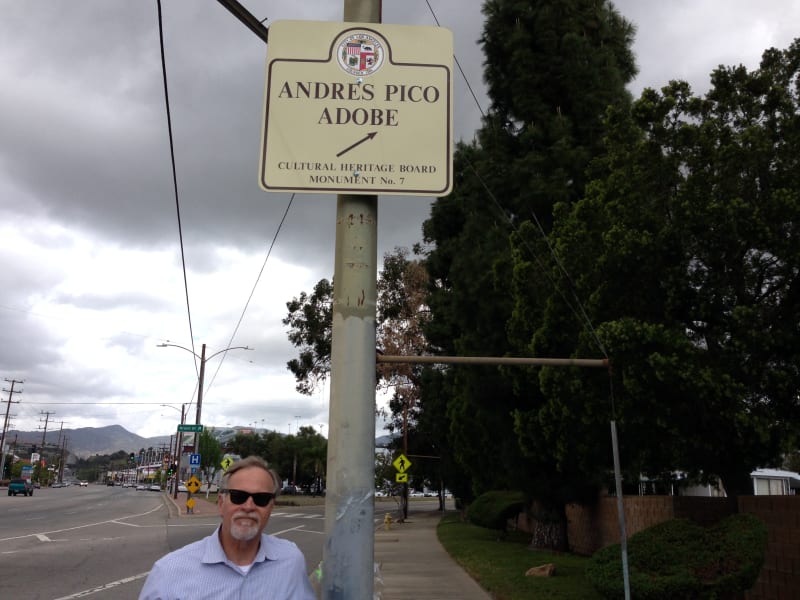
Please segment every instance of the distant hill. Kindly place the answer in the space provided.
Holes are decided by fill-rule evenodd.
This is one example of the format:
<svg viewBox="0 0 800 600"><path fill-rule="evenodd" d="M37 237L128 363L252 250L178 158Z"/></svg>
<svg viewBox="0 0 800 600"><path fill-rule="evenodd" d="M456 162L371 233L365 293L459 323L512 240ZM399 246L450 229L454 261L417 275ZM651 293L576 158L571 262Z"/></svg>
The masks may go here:
<svg viewBox="0 0 800 600"><path fill-rule="evenodd" d="M113 425L97 428L89 427L47 431L45 442L50 448L56 447L61 439L67 438L67 450L74 456L85 458L98 454L112 454L120 450L137 453L142 448L158 447L170 444L170 436L161 436L145 438L135 434L118 425ZM10 449L16 437L18 447L27 449L32 445L41 446L42 438L42 431L25 431L11 430L6 433L6 442ZM214 429L214 436L223 443L231 439L238 433L263 433L265 430L234 426L224 428ZM388 447L395 436L386 435L376 438L376 447ZM23 451L22 456L27 456L27 451Z"/></svg>
<svg viewBox="0 0 800 600"><path fill-rule="evenodd" d="M393 441L400 435L396 434L390 434L377 437L375 443L376 447L381 448L391 448L393 445Z"/></svg>
<svg viewBox="0 0 800 600"><path fill-rule="evenodd" d="M113 425L97 428L89 427L48 431L45 440L46 445L53 447L59 443L59 439L66 437L68 451L75 456L86 458L95 454L112 454L120 450L128 452L137 452L141 448L157 447L163 444L169 445L170 441L170 436L160 436L149 438L145 438L135 434L118 425ZM23 431L9 430L6 435L7 444L11 446L16 436L17 443L26 447L33 443L41 446L42 438L42 431Z"/></svg>

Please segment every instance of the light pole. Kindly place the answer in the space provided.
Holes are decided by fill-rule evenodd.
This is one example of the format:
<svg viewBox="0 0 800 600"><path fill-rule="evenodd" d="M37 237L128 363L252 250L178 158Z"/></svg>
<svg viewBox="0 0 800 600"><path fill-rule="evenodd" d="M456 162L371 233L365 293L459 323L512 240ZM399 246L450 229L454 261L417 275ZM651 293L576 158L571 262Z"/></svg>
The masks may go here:
<svg viewBox="0 0 800 600"><path fill-rule="evenodd" d="M176 465L176 469L174 474L173 493L173 498L177 499L179 475L180 471L183 437L183 432L179 430L177 433L175 441L175 451L173 455L173 459ZM180 424L183 425L185 420L185 411L186 405L185 403L181 405L181 409L179 409L175 406L163 404L161 406L173 408L181 413L181 419Z"/></svg>
<svg viewBox="0 0 800 600"><path fill-rule="evenodd" d="M212 358L220 354L235 349L252 350L254 349L247 346L238 346L226 348L206 357L206 344L202 345L201 355L198 356L193 350L177 344L169 343L157 344L157 347L175 347L180 348L190 353L200 360L200 367L198 379L197 407L195 424L200 426L202 411L202 400L204 383L205 367L206 362Z"/></svg>

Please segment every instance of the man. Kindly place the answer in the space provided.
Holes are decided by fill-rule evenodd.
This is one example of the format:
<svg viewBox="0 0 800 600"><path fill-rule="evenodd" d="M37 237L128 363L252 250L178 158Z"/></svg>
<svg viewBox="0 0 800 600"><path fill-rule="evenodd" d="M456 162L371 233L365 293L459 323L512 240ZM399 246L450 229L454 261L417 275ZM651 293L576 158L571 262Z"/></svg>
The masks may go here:
<svg viewBox="0 0 800 600"><path fill-rule="evenodd" d="M155 563L139 596L139 600L212 599L216 600L262 598L273 600L312 600L316 598L309 581L304 557L294 543L262 533L274 508L274 499L279 489L279 479L262 458L251 456L234 463L224 475L217 502L222 522L213 534L166 555Z"/></svg>

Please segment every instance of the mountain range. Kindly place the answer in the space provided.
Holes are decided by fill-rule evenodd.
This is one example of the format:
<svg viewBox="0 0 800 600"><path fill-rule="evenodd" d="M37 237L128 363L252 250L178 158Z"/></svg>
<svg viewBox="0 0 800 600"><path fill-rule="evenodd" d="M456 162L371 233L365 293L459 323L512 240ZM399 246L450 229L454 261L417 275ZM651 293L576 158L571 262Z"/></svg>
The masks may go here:
<svg viewBox="0 0 800 600"><path fill-rule="evenodd" d="M169 445L171 436L160 436L148 438L142 437L131 432L119 425L112 425L98 428L89 427L48 431L44 439L45 445L52 447L61 445L62 440L66 439L66 448L70 454L83 458L98 454L112 454L120 450L128 452L137 452L142 448L156 448L162 445ZM33 444L41 446L43 439L42 431L23 431L11 430L6 433L6 445L11 449L16 445L27 447Z"/></svg>
<svg viewBox="0 0 800 600"><path fill-rule="evenodd" d="M155 448L170 444L170 436L144 437L134 434L118 424L99 428L89 427L50 431L46 433L45 444L50 447L59 446L66 437L66 448L71 454L81 458L86 458L96 454L112 454L120 450L128 452L137 452L142 448ZM5 438L7 447L12 450L15 445L27 448L33 445L42 446L42 433L38 431L27 431L9 430ZM223 442L239 432L253 432L251 428L234 427L215 430L215 436ZM376 447L388 447L392 440L391 434L376 438ZM257 433L262 432L256 428Z"/></svg>

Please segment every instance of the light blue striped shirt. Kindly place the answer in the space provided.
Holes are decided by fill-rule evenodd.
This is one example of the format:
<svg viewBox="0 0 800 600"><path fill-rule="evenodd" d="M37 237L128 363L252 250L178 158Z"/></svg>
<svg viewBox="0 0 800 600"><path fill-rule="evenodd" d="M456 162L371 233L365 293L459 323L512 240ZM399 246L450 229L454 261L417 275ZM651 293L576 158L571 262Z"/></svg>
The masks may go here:
<svg viewBox="0 0 800 600"><path fill-rule="evenodd" d="M227 558L219 540L219 528L211 535L170 553L158 560L151 569L138 600L248 600L261 598L273 600L315 600L316 596L312 589L307 575L305 557L293 542L264 534L261 535L261 543L253 564L247 573L243 574L237 565Z"/></svg>

